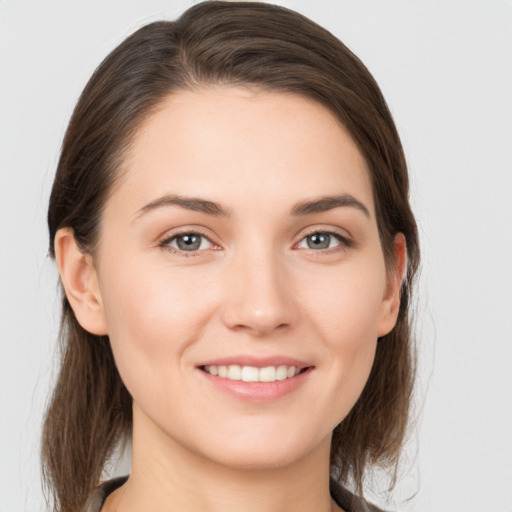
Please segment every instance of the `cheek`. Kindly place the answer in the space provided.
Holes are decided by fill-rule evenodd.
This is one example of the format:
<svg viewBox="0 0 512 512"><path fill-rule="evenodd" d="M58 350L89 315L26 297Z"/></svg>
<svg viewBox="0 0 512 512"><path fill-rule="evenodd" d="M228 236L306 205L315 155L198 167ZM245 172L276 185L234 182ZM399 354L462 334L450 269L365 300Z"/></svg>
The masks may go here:
<svg viewBox="0 0 512 512"><path fill-rule="evenodd" d="M310 305L303 310L317 337L323 341L329 363L330 381L334 383L330 396L326 397L326 402L338 404L336 412L335 424L342 418L346 416L359 397L367 381L373 364L377 343L379 322L382 299L385 286L385 265L379 266L375 261L363 269L352 268L348 271L331 272L329 279L317 280L316 285L308 288L308 292L301 296L302 303Z"/></svg>
<svg viewBox="0 0 512 512"><path fill-rule="evenodd" d="M214 309L212 293L198 288L199 279L192 279L184 273L171 272L153 265L134 265L127 261L112 265L104 269L105 278L102 294L105 309L110 340L115 359L123 380L132 394L137 394L137 389L148 388L160 380L168 381L170 370L183 362L183 353L199 338Z"/></svg>
<svg viewBox="0 0 512 512"><path fill-rule="evenodd" d="M146 346L163 344L170 339L184 339L192 335L194 327L200 327L200 317L206 314L211 305L211 298L207 290L197 287L201 280L196 276L192 278L185 272L171 272L167 269L148 265L131 265L127 262L105 270L104 274L108 278L102 291L107 319L111 337L116 337L120 334L131 339L133 343L142 343ZM136 271L130 271L131 267Z"/></svg>
<svg viewBox="0 0 512 512"><path fill-rule="evenodd" d="M335 346L342 345L348 348L352 345L356 348L367 340L376 342L382 302L385 290L386 276L384 264L374 260L370 260L368 265L357 265L341 267L335 271L326 272L325 276L317 276L313 279L308 279L308 286L303 286L299 301L308 305L306 309L311 318L324 333L325 337Z"/></svg>

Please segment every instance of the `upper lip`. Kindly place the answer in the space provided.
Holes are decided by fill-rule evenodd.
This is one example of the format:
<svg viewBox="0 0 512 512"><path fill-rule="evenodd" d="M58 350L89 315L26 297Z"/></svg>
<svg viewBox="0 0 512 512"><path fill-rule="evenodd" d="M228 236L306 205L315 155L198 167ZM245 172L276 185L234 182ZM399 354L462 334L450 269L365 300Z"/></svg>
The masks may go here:
<svg viewBox="0 0 512 512"><path fill-rule="evenodd" d="M312 366L310 363L294 358L280 355L263 357L258 357L247 355L240 355L238 356L232 356L213 359L203 362L197 365L198 367L207 366L228 366L232 365L247 366L262 368L270 366L279 366L284 365L297 367L301 369Z"/></svg>

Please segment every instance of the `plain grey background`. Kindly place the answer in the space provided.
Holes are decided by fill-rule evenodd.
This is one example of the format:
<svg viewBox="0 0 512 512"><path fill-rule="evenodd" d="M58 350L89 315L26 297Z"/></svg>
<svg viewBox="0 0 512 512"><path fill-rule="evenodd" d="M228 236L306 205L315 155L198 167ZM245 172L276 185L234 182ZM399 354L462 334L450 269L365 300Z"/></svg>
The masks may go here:
<svg viewBox="0 0 512 512"><path fill-rule="evenodd" d="M407 449L402 475L388 505L376 496L377 503L404 511L512 512L512 256L512 2L508 0L362 1L290 0L277 3L299 10L333 32L363 60L380 84L396 120L408 157L412 184L411 197L419 223L423 254L417 327L420 356L420 374L416 410L420 416ZM63 134L78 95L96 66L117 43L143 24L160 18L173 19L194 2L182 0L91 0L82 3L52 0L0 0L0 512L43 511L38 454L42 414L54 374L55 343L59 319L57 272L47 256L46 207ZM373 489L382 490L384 484L377 478Z"/></svg>

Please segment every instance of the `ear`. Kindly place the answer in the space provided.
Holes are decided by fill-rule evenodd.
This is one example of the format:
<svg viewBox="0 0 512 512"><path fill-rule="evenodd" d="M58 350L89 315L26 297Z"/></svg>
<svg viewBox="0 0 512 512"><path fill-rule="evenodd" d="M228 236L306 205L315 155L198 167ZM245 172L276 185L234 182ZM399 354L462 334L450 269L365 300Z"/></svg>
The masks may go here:
<svg viewBox="0 0 512 512"><path fill-rule="evenodd" d="M394 263L392 267L388 272L387 283L383 298L381 305L378 333L379 337L386 335L393 329L396 323L399 311L402 284L406 274L407 266L407 249L405 236L401 233L396 233L394 240Z"/></svg>
<svg viewBox="0 0 512 512"><path fill-rule="evenodd" d="M56 262L67 298L80 325L89 332L96 335L107 335L107 326L98 278L91 255L83 252L78 246L72 228L61 228L56 233L54 242Z"/></svg>

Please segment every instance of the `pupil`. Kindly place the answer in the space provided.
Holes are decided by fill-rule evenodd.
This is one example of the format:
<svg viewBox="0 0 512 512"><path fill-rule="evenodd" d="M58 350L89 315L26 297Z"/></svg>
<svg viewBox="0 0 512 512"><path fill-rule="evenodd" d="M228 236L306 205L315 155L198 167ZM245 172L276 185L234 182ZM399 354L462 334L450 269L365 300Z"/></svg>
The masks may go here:
<svg viewBox="0 0 512 512"><path fill-rule="evenodd" d="M326 234L319 233L308 236L308 247L315 249L324 249L329 247L330 241L330 235Z"/></svg>
<svg viewBox="0 0 512 512"><path fill-rule="evenodd" d="M192 234L190 235L184 235L180 236L177 240L177 245L181 250L190 251L198 249L200 246L201 240L201 236Z"/></svg>

